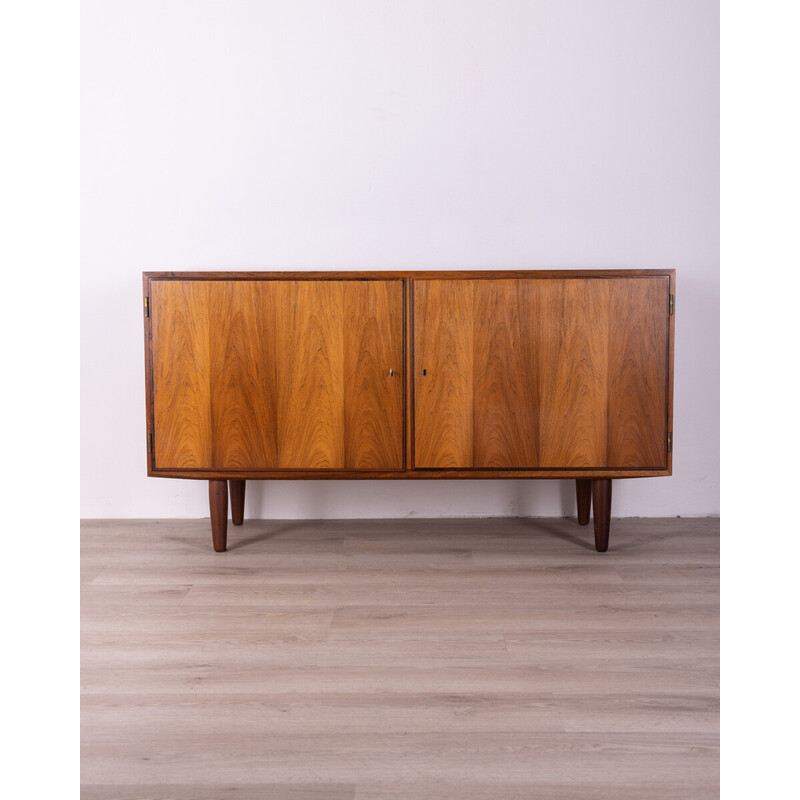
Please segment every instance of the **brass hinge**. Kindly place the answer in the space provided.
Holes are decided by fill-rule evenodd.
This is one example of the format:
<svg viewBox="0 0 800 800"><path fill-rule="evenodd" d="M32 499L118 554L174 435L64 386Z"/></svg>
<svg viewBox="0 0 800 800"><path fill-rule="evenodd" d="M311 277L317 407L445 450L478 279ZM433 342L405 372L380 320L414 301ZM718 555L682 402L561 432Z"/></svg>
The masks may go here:
<svg viewBox="0 0 800 800"><path fill-rule="evenodd" d="M673 315L674 313L675 301L675 295L671 293L669 295L669 315Z"/></svg>
<svg viewBox="0 0 800 800"><path fill-rule="evenodd" d="M147 437L147 443L148 453L152 455L154 453L154 449L153 434L148 432Z"/></svg>
<svg viewBox="0 0 800 800"><path fill-rule="evenodd" d="M668 452L672 452L673 442L673 435L671 431L667 433L667 450Z"/></svg>
<svg viewBox="0 0 800 800"><path fill-rule="evenodd" d="M149 318L150 314L149 301L149 297L145 297L144 300L144 316Z"/></svg>

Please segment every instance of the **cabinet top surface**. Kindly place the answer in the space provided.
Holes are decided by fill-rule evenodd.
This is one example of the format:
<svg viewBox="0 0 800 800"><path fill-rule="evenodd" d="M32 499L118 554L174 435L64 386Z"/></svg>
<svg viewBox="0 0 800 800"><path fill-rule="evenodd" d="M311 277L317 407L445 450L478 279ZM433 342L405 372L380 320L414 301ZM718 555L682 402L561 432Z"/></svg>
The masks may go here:
<svg viewBox="0 0 800 800"><path fill-rule="evenodd" d="M338 280L437 279L450 279L555 278L619 278L642 277L674 277L675 269L658 268L654 269L593 269L571 270L455 270L355 271L146 271L142 273L145 279L168 280L276 280L321 279Z"/></svg>

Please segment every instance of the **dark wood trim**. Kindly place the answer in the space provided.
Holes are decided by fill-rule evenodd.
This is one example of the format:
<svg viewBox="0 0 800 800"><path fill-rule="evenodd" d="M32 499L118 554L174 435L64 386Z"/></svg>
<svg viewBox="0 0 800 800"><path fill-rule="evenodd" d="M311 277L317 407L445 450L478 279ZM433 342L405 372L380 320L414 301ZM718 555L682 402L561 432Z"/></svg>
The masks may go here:
<svg viewBox="0 0 800 800"><path fill-rule="evenodd" d="M349 280L436 279L491 279L514 278L552 279L557 278L634 278L639 277L674 276L675 269L633 269L519 270L456 270L444 271L426 270L382 271L378 270L364 271L270 271L163 271L143 272L144 277L152 280Z"/></svg>
<svg viewBox="0 0 800 800"><path fill-rule="evenodd" d="M246 480L240 479L231 479L229 481L231 512L231 520L233 524L238 526L243 524L244 515Z"/></svg>
<svg viewBox="0 0 800 800"><path fill-rule="evenodd" d="M673 439L674 440L673 417L674 373L675 316L677 312L678 301L676 296L674 313L668 316L668 351L667 378L668 384L667 393L667 410L666 433L673 432ZM669 277L669 293L676 295L676 270L671 270ZM665 444L668 474L672 475L672 460L674 445L673 440L673 447L668 449Z"/></svg>
<svg viewBox="0 0 800 800"><path fill-rule="evenodd" d="M323 480L360 479L364 480L387 479L523 479L557 479L564 480L579 479L665 477L671 474L665 470L624 469L584 469L565 468L545 470L477 470L419 469L387 471L351 470L282 470L278 471L190 469L156 469L147 474L151 477L179 478L206 480L210 479L283 480Z"/></svg>
<svg viewBox="0 0 800 800"><path fill-rule="evenodd" d="M576 479L577 516L579 524L586 525L590 522L592 487L592 480L588 479Z"/></svg>
<svg viewBox="0 0 800 800"><path fill-rule="evenodd" d="M152 442L155 428L154 421L154 404L152 334L152 322L153 308L150 299L150 280L145 272L143 276L143 296L142 311L144 326L145 364L145 390L146 412L146 445L148 475L154 474L156 466L154 453L156 448L148 446L148 440ZM144 301L148 303L149 311L148 316L144 315Z"/></svg>
<svg viewBox="0 0 800 800"><path fill-rule="evenodd" d="M594 479L592 483L592 498L594 525L595 547L598 552L606 552L608 548L611 512L612 481L608 479Z"/></svg>
<svg viewBox="0 0 800 800"><path fill-rule="evenodd" d="M209 483L209 500L213 547L216 552L222 552L226 551L228 511L228 485L226 480L212 479Z"/></svg>

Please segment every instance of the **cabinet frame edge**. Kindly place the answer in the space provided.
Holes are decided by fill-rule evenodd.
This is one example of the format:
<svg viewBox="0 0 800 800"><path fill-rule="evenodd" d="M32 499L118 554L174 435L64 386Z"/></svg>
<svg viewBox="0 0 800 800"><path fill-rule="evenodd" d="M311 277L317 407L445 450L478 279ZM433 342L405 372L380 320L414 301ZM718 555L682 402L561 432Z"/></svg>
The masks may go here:
<svg viewBox="0 0 800 800"><path fill-rule="evenodd" d="M667 405L665 437L666 465L664 469L617 468L513 470L455 469L414 469L413 290L414 279L583 278L668 277L668 294L676 295L676 273L674 269L604 270L475 270L447 271L254 272L242 271L205 272L143 271L143 300L149 300L149 314L143 314L145 354L147 476L196 479L274 479L278 480L333 479L559 479L658 477L672 476L673 448L667 448L667 434L673 433L675 313L668 314L667 383ZM403 285L403 340L405 372L403 423L403 469L374 471L352 470L232 470L156 468L155 449L152 331L153 309L151 294L151 280L326 280L401 280Z"/></svg>

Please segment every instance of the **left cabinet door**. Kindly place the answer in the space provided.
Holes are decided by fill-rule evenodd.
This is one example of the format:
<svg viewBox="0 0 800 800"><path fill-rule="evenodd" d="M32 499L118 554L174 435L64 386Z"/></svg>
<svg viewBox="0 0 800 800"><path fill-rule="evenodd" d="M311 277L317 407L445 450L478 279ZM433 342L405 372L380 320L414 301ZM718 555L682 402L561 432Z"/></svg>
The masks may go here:
<svg viewBox="0 0 800 800"><path fill-rule="evenodd" d="M151 279L154 468L181 470L315 470L338 469L375 470L403 468L403 293L401 280L277 280Z"/></svg>

